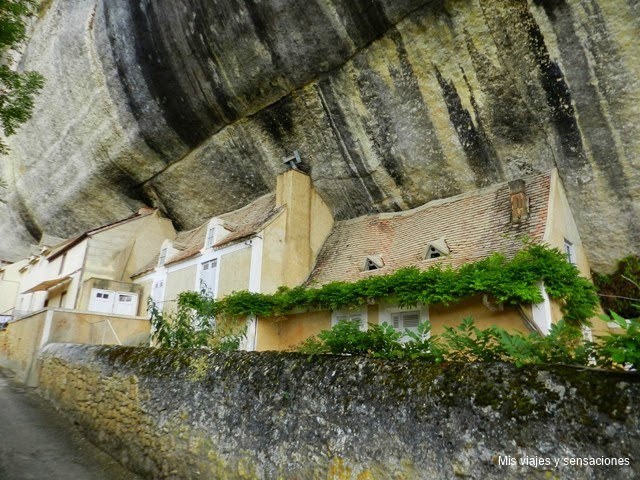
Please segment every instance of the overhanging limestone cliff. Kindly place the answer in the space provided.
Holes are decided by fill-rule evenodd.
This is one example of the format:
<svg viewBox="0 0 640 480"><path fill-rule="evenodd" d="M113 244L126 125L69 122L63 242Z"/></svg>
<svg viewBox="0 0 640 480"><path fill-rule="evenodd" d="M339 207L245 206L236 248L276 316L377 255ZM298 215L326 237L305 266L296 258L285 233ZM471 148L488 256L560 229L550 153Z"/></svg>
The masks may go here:
<svg viewBox="0 0 640 480"><path fill-rule="evenodd" d="M2 161L3 176L10 182L6 206L0 207L0 228L7 233L2 249L16 251L43 232L64 236L123 216L143 203L159 205L182 227L192 227L210 215L232 209L273 188L282 157L296 148L310 165L314 182L340 219L372 211L408 208L496 181L558 166L594 266L605 270L615 258L638 250L640 195L640 116L640 8L636 2L583 0L533 1L375 0L256 1L148 0L133 3L122 0L55 0L37 22L23 56L23 67L41 71L48 80L33 119L11 140L12 155Z"/></svg>

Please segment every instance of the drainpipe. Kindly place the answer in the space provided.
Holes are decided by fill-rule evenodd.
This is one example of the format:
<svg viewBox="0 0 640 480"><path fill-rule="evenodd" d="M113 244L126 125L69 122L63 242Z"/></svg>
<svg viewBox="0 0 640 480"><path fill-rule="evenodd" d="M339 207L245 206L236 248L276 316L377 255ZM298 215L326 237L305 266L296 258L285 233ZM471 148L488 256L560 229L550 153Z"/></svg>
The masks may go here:
<svg viewBox="0 0 640 480"><path fill-rule="evenodd" d="M263 240L260 236L256 236L251 239L251 254L250 273L248 290L251 292L259 293L261 289L262 257L263 257ZM257 343L258 320L257 315L249 319L247 323L247 332L246 336L247 340L246 351L255 351Z"/></svg>

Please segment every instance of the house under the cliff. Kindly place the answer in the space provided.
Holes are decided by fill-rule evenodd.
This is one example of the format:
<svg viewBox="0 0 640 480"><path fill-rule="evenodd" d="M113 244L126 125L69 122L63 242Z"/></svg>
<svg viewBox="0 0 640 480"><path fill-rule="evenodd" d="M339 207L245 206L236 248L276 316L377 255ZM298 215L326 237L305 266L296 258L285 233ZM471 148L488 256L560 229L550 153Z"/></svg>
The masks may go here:
<svg viewBox="0 0 640 480"><path fill-rule="evenodd" d="M207 289L217 300L239 290L274 294L279 286L321 286L334 281L352 282L374 275L386 275L408 266L425 269L436 264L455 267L487 257L497 251L510 257L523 247L523 239L561 249L584 276L590 277L589 265L561 183L555 170L530 176L449 198L437 200L408 211L370 215L336 222L305 173L292 168L279 176L276 193L264 196L239 210L215 217L200 227L164 242L155 259L133 276L135 282L143 286L144 294L169 309L181 291ZM458 324L463 317L471 315L480 326L498 325L511 330L546 332L562 315L559 306L545 295L542 304L512 308L494 305L484 296L471 297L450 306L424 305L407 309L377 301L355 310L292 313L278 318L249 318L247 348L261 350L290 348L342 319L358 320L362 326L386 322L401 330L415 328L419 322L429 320L435 333L441 332L444 326Z"/></svg>

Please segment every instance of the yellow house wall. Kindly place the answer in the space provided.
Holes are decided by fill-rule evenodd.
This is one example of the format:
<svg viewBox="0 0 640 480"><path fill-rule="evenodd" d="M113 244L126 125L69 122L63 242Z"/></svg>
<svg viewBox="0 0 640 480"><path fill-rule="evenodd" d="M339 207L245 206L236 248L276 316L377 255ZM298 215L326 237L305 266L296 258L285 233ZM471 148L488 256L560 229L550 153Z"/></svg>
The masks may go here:
<svg viewBox="0 0 640 480"><path fill-rule="evenodd" d="M148 311L147 307L150 296L151 298L151 293L153 285L153 280L149 280L141 283L137 283L141 288L139 311L138 314L146 317Z"/></svg>
<svg viewBox="0 0 640 480"><path fill-rule="evenodd" d="M54 309L37 312L7 325L7 329L0 332L0 364L9 368L17 374L22 381L31 381L40 347L50 343L73 343L114 344L121 343L127 345L148 344L150 329L150 324L147 319L127 317L108 316L84 312ZM47 314L51 314L51 326L48 338L43 342L43 335Z"/></svg>
<svg viewBox="0 0 640 480"><path fill-rule="evenodd" d="M263 318L259 319L257 333L257 350L287 350L300 344L309 337L315 336L323 330L331 329L331 311L317 311L287 315L283 319ZM444 332L444 327L449 326L453 327L459 325L465 317L471 316L479 328L486 328L492 326L501 327L509 331L530 332L519 312L515 309L506 307L500 311L492 311L482 304L482 297L476 296L448 306L434 305L429 308L429 317L432 327L432 334L440 334ZM367 323L372 324L378 324L380 317L380 305L367 305ZM524 314L531 318L530 308L524 307Z"/></svg>
<svg viewBox="0 0 640 480"><path fill-rule="evenodd" d="M62 255L50 261L43 257L36 263L29 266L27 270L21 273L19 278L20 284L15 309L23 311L36 311L44 308L50 292L55 296L66 290L67 294L65 303L67 307L74 307L80 283L80 273L83 266L87 243L86 239L66 252L66 256L63 264ZM56 279L67 275L71 276L71 282L60 287L61 291L54 289L49 292L40 291L24 294L20 293L30 289L43 281Z"/></svg>
<svg viewBox="0 0 640 480"><path fill-rule="evenodd" d="M168 272L167 275L165 285L165 302L164 307L165 309L174 307L179 293L186 291L193 291L196 287L196 279L197 265L193 265L177 270Z"/></svg>
<svg viewBox="0 0 640 480"><path fill-rule="evenodd" d="M510 331L518 331L524 333L532 332L525 323L520 314L515 308L506 307L502 310L492 311L483 304L481 296L474 296L448 306L440 305L433 305L429 307L429 317L432 327L432 334L440 334L444 332L444 327L449 326L453 327L459 325L465 317L471 316L478 328L482 329L494 326L500 327ZM531 319L530 309L526 306L524 310L529 319Z"/></svg>
<svg viewBox="0 0 640 480"><path fill-rule="evenodd" d="M173 240L176 236L176 232L170 220L166 218L162 218L158 212L145 218L145 224L135 232L135 240L126 264L123 276L128 280L131 275L146 266L151 260L160 250L165 240Z"/></svg>
<svg viewBox="0 0 640 480"><path fill-rule="evenodd" d="M311 207L311 178L307 175L292 169L278 176L276 192L276 205L286 205L284 216L285 222L284 239L286 246L286 256L281 257L281 269L283 277L282 285L291 286L298 285L306 279L312 267L312 259L310 239Z"/></svg>
<svg viewBox="0 0 640 480"><path fill-rule="evenodd" d="M19 291L19 282L6 280L0 280L0 315L13 309L15 306Z"/></svg>
<svg viewBox="0 0 640 480"><path fill-rule="evenodd" d="M93 235L88 240L88 245L83 274L82 283L91 278L101 278L125 282L129 282L132 274L147 265L159 251L162 244L168 238L173 239L176 235L170 220L162 218L157 211L152 215L124 223ZM83 298L86 292L81 292ZM77 302L75 308L80 308Z"/></svg>
<svg viewBox="0 0 640 480"><path fill-rule="evenodd" d="M310 236L311 256L311 269L315 265L318 255L333 227L334 221L331 211L316 191L312 188L311 195Z"/></svg>
<svg viewBox="0 0 640 480"><path fill-rule="evenodd" d="M279 286L297 286L304 282L310 273L321 249L333 226L333 218L330 210L313 187L310 178L302 173L290 170L278 177L276 193L276 206L286 205L283 213L264 229L263 236L263 256L261 280L261 291L268 293L275 292Z"/></svg>
<svg viewBox="0 0 640 480"><path fill-rule="evenodd" d="M574 245L576 256L576 265L584 277L591 279L590 268L581 239L562 185L559 179L557 171L553 170L551 188L549 203L549 213L544 241L550 245L564 251L564 239L568 240Z"/></svg>
<svg viewBox="0 0 640 480"><path fill-rule="evenodd" d="M317 335L321 330L331 329L331 312L327 311L318 311L289 315L281 320L262 318L258 319L256 350L260 351L271 350L286 350L296 346L308 338Z"/></svg>
<svg viewBox="0 0 640 480"><path fill-rule="evenodd" d="M286 213L280 215L270 224L263 230L263 253L261 275L261 291L264 293L274 293L278 287L285 284L285 280L282 275L283 271L283 258L287 254L285 242Z"/></svg>
<svg viewBox="0 0 640 480"><path fill-rule="evenodd" d="M21 291L20 288L21 275L19 269L27 264L26 259L6 266L0 274L0 315L16 307L19 292Z"/></svg>
<svg viewBox="0 0 640 480"><path fill-rule="evenodd" d="M0 363L15 372L21 381L25 381L31 370L34 362L36 352L38 351L43 330L46 311L41 311L29 317L8 324L6 330L0 332Z"/></svg>
<svg viewBox="0 0 640 480"><path fill-rule="evenodd" d="M235 291L248 290L249 284L252 248L244 248L224 255L220 259L220 267L217 298L222 298Z"/></svg>

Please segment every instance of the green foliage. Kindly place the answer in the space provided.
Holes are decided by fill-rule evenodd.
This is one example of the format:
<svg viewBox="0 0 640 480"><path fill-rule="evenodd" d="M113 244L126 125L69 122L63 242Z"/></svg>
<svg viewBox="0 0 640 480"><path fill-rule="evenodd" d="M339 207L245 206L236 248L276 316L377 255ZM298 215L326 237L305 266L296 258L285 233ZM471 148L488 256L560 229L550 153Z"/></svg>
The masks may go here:
<svg viewBox="0 0 640 480"><path fill-rule="evenodd" d="M511 362L519 366L535 364L564 364L586 366L598 365L607 368L623 368L637 370L640 366L640 322L636 320L626 320L614 313L611 317L603 316L604 320L616 322L623 333L614 333L599 337L598 342L585 341L581 327L562 321L553 325L548 335L512 333L495 326L480 330L469 316L456 327L446 327L442 335L430 335L430 326L428 322L421 323L416 332L408 330L403 333L398 332L388 325L370 325L368 331L360 331L358 322L350 321L339 322L330 330L323 331L316 337L307 340L297 349L304 354L317 354L368 355L383 358L399 358L420 359L436 362L448 361L455 362Z"/></svg>
<svg viewBox="0 0 640 480"><path fill-rule="evenodd" d="M592 361L594 344L584 340L583 333L581 329L571 325L563 320L552 326L548 335L544 336L537 333L531 333L526 336L520 333L510 333L498 328L498 334L500 338L500 344L503 351L503 360L513 362L520 366L530 364L544 364L557 363L577 365L589 365Z"/></svg>
<svg viewBox="0 0 640 480"><path fill-rule="evenodd" d="M602 319L607 322L611 322L617 324L622 333L614 333L601 337L596 354L596 358L599 365L607 367L613 367L620 366L637 370L640 368L640 319L626 319L611 311L611 316L605 315L601 315Z"/></svg>
<svg viewBox="0 0 640 480"><path fill-rule="evenodd" d="M607 312L614 311L626 318L635 318L640 317L640 256L629 256L619 261L616 271L610 275L594 273L593 276L594 283L601 297L601 304L604 311Z"/></svg>
<svg viewBox="0 0 640 480"><path fill-rule="evenodd" d="M180 294L176 309L169 312L162 312L153 301L149 299L149 311L151 316L152 332L152 337L156 345L167 348L189 349L194 348L205 348L223 351L237 351L246 335L246 326L242 327L235 322L227 320L225 316L210 308L216 302L211 302L206 293L185 292Z"/></svg>
<svg viewBox="0 0 640 480"><path fill-rule="evenodd" d="M504 360L505 353L500 342L502 330L497 327L492 327L481 330L476 327L471 317L466 317L458 327L445 327L445 333L443 333L441 339L444 345L444 349L447 359L453 361L487 361L492 362Z"/></svg>
<svg viewBox="0 0 640 480"><path fill-rule="evenodd" d="M586 279L581 277L575 266L567 262L564 255L558 250L535 244L528 244L510 261L499 253L474 263L467 264L456 270L437 266L424 271L414 268L405 268L387 276L372 276L354 283L334 282L318 288L297 287L293 288L281 287L274 295L268 295L243 291L234 293L219 301L199 297L199 293L191 293L181 298L193 308L215 315L223 314L234 318L251 315L276 317L296 309L329 309L334 310L363 305L372 299L393 301L401 306L414 306L418 304L448 304L474 294L485 294L502 303L509 305L518 305L536 303L542 300L538 283L544 282L549 296L561 302L568 323L579 324L594 316L598 301L593 285Z"/></svg>
<svg viewBox="0 0 640 480"><path fill-rule="evenodd" d="M44 80L40 74L35 72L18 72L12 69L12 56L11 51L17 48L26 38L26 18L34 14L35 2L31 0L0 0L0 121L5 137L14 134L18 126L30 118L34 107L33 99L35 94L42 88ZM0 153L7 154L7 148L0 139Z"/></svg>

